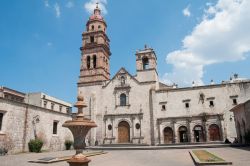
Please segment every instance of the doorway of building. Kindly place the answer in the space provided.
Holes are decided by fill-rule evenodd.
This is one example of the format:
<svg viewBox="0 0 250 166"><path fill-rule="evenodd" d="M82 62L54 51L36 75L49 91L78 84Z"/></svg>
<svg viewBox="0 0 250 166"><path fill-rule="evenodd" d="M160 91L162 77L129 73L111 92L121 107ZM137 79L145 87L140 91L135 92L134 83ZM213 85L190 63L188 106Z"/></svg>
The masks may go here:
<svg viewBox="0 0 250 166"><path fill-rule="evenodd" d="M220 137L220 133L218 125L214 124L212 124L211 126L210 124L209 131L210 141L220 141L221 140Z"/></svg>
<svg viewBox="0 0 250 166"><path fill-rule="evenodd" d="M198 125L195 126L193 132L194 130L194 141L197 142L203 142L204 141L204 137L203 130L202 126Z"/></svg>
<svg viewBox="0 0 250 166"><path fill-rule="evenodd" d="M179 138L181 143L188 142L188 134L187 127L183 126L179 127Z"/></svg>
<svg viewBox="0 0 250 166"><path fill-rule="evenodd" d="M164 144L169 144L173 143L173 131L170 127L166 127L166 129L165 127L163 131L164 137Z"/></svg>
<svg viewBox="0 0 250 166"><path fill-rule="evenodd" d="M119 123L118 126L118 143L129 143L130 141L130 127L128 123L129 122L123 121Z"/></svg>

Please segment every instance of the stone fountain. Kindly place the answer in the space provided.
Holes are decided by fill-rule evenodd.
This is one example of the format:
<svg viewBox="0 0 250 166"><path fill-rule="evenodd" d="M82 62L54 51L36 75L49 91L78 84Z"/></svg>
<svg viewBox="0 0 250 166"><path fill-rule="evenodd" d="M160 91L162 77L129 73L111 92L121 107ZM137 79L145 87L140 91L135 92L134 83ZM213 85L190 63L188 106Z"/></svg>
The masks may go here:
<svg viewBox="0 0 250 166"><path fill-rule="evenodd" d="M86 108L87 106L84 101L84 97L80 95L77 97L77 101L75 105L73 106L77 107L78 111L76 118L65 122L63 125L63 127L65 127L69 128L72 133L74 138L74 142L73 146L76 151L76 153L71 159L66 162L68 162L70 166L88 166L88 163L91 161L87 157L82 154L83 150L84 148L85 150L85 138L89 130L94 127L98 127L97 126L94 121L92 121L89 119L85 118L83 112L83 108Z"/></svg>

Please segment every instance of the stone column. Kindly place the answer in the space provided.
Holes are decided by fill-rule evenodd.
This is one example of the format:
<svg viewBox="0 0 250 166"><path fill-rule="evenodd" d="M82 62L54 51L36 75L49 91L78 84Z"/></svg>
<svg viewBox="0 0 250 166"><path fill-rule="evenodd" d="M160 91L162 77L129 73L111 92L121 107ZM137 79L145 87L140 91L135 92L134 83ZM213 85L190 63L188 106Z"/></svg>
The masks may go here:
<svg viewBox="0 0 250 166"><path fill-rule="evenodd" d="M106 130L106 123L107 119L108 118L104 117L104 135L103 144L105 144L105 140L107 135Z"/></svg>
<svg viewBox="0 0 250 166"><path fill-rule="evenodd" d="M113 125L114 119L115 118L111 117L112 129L112 136L111 143L113 143L114 131L114 126Z"/></svg>
<svg viewBox="0 0 250 166"><path fill-rule="evenodd" d="M219 123L220 131L221 141L224 141L225 140L224 131L223 133L224 125L223 124L224 120L223 115L218 115L219 117Z"/></svg>
<svg viewBox="0 0 250 166"><path fill-rule="evenodd" d="M158 132L158 144L161 144L161 137L160 126L161 122L158 118L157 122Z"/></svg>
<svg viewBox="0 0 250 166"><path fill-rule="evenodd" d="M131 118L132 124L131 128L132 132L131 143L133 143L134 133L134 121L135 117L132 116Z"/></svg>
<svg viewBox="0 0 250 166"><path fill-rule="evenodd" d="M206 118L204 115L202 118L202 122L203 132L204 142L207 142L208 138L207 131L206 122Z"/></svg>
<svg viewBox="0 0 250 166"><path fill-rule="evenodd" d="M142 129L141 120L142 118L140 114L139 119L140 129L139 142L140 144L141 142L141 127Z"/></svg>
<svg viewBox="0 0 250 166"><path fill-rule="evenodd" d="M172 122L173 136L173 142L171 143L176 143L176 142L175 135L176 137L175 130L175 123L176 123L174 119Z"/></svg>
<svg viewBox="0 0 250 166"><path fill-rule="evenodd" d="M187 119L187 123L188 133L188 142L192 142L191 137L191 131L192 133L190 125L191 120L189 119Z"/></svg>

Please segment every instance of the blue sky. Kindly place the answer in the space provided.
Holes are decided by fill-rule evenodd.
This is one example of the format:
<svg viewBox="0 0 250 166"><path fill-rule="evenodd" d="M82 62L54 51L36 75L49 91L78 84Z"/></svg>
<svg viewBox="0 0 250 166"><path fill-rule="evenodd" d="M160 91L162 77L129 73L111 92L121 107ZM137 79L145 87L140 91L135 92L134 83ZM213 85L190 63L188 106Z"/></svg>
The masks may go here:
<svg viewBox="0 0 250 166"><path fill-rule="evenodd" d="M128 0L124 1L110 0L99 0L108 27L112 55L110 64L112 77L123 66L131 73L135 75L135 53L137 49L142 49L146 43L155 50L158 60L158 72L162 81L169 83L177 83L181 86L190 86L193 80L198 84L208 84L212 78L217 84L229 78L233 73L238 73L241 77L250 78L250 59L249 55L250 45L250 22L249 1L245 0L211 0L207 1L203 0L157 0L153 1L145 0ZM0 58L0 85L15 89L24 92L35 92L40 91L73 103L77 94L77 84L80 66L81 33L85 30L85 25L95 0L29 0L23 1L11 0L1 2L0 11Z"/></svg>

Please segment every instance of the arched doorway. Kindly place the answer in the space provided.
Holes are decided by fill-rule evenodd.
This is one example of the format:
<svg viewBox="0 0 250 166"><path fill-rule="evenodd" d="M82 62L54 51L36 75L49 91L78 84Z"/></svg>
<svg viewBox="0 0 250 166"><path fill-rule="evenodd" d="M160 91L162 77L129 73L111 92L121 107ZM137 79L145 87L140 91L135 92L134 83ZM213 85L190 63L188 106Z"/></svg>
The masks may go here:
<svg viewBox="0 0 250 166"><path fill-rule="evenodd" d="M130 142L130 128L129 124L125 121L123 121L119 123L118 126L118 143L126 143Z"/></svg>
<svg viewBox="0 0 250 166"><path fill-rule="evenodd" d="M168 144L173 143L173 131L170 127L166 127L166 129L165 127L163 131L164 137L164 144Z"/></svg>
<svg viewBox="0 0 250 166"><path fill-rule="evenodd" d="M201 125L197 125L193 127L195 128L193 130L194 134L194 142L203 142L204 140L203 127Z"/></svg>
<svg viewBox="0 0 250 166"><path fill-rule="evenodd" d="M180 127L179 128L179 138L181 143L184 142L188 142L188 134L187 127L183 126L182 126Z"/></svg>
<svg viewBox="0 0 250 166"><path fill-rule="evenodd" d="M209 126L209 131L210 141L220 141L220 131L218 125L214 124L213 124Z"/></svg>

